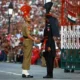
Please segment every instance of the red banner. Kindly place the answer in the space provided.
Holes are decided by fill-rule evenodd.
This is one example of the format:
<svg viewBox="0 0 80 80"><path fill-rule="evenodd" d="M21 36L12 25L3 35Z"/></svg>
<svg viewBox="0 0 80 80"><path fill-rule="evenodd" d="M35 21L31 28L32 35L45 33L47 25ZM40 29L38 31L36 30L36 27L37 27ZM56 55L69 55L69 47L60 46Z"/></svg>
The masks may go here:
<svg viewBox="0 0 80 80"><path fill-rule="evenodd" d="M66 8L68 10L76 13L77 12L77 8L74 4L73 5L71 1L67 0L66 0L66 4L65 2Z"/></svg>

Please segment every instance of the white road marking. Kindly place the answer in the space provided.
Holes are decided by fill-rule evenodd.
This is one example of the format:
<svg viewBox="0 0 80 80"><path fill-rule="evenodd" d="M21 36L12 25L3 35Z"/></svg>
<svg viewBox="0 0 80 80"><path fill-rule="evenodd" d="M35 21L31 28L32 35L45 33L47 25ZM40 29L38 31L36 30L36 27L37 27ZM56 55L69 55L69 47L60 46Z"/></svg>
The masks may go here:
<svg viewBox="0 0 80 80"><path fill-rule="evenodd" d="M8 74L18 75L21 76L23 74L20 74L12 72L2 71L0 69L0 72Z"/></svg>

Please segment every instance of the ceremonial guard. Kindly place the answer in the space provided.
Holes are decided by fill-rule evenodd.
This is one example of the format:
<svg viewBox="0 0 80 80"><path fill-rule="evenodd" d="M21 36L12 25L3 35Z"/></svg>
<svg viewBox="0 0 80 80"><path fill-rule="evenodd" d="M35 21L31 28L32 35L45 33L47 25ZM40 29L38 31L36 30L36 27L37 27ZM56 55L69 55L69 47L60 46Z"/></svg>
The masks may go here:
<svg viewBox="0 0 80 80"><path fill-rule="evenodd" d="M22 32L24 40L23 41L23 57L22 70L22 77L25 78L32 78L34 77L30 75L28 71L30 68L31 61L32 51L33 41L37 43L38 42L40 42L40 40L35 40L31 34L32 30L31 29L30 21L31 23L30 14L31 8L28 4L24 4L26 5L23 5L20 9L23 13L24 22L22 28Z"/></svg>
<svg viewBox="0 0 80 80"><path fill-rule="evenodd" d="M45 23L46 21L44 32L44 39L41 41L44 45L45 43L45 53L44 51L43 55L46 61L47 73L47 75L42 78L53 78L53 73L54 61L56 54L55 42L56 38L60 36L59 33L59 24L57 18L53 17L50 11L53 4L52 2L47 2L49 3L45 3L44 7L46 10L45 19L46 17Z"/></svg>

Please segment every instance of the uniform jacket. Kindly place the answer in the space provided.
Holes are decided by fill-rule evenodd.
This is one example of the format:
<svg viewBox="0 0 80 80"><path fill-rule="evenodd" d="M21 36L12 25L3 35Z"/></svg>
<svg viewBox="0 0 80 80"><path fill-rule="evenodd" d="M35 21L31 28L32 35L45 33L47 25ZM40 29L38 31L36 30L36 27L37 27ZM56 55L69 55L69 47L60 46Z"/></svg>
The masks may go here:
<svg viewBox="0 0 80 80"><path fill-rule="evenodd" d="M59 25L58 20L54 17L50 15L46 16L47 19L44 31L44 37L43 41L45 41L46 38L48 40L46 41L45 45L46 43L45 47L45 51L47 51L48 47L50 47L52 52L55 52L55 42L53 38L55 35L55 37L59 37L60 36L59 33Z"/></svg>

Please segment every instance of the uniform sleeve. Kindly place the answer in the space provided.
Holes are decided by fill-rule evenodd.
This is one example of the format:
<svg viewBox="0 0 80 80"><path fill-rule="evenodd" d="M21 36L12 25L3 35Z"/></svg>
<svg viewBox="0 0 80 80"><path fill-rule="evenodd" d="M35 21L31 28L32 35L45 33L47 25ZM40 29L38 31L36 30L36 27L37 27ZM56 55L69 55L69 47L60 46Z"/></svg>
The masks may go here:
<svg viewBox="0 0 80 80"><path fill-rule="evenodd" d="M30 31L28 27L26 27L26 31L27 35L30 34Z"/></svg>
<svg viewBox="0 0 80 80"><path fill-rule="evenodd" d="M60 37L59 30L59 24L57 19L53 17L49 19L50 25L51 23L52 35L56 37Z"/></svg>

